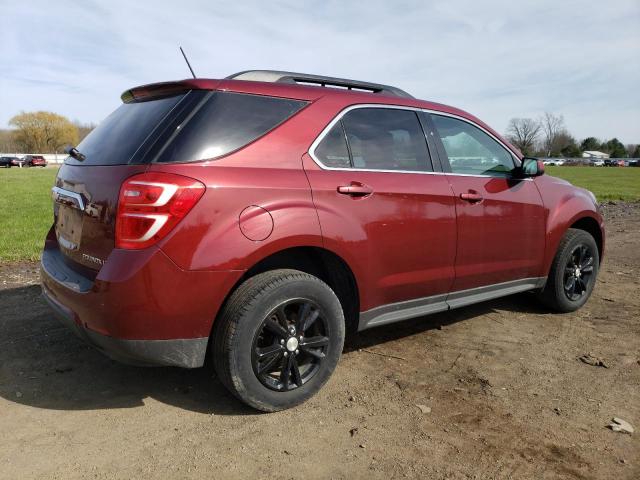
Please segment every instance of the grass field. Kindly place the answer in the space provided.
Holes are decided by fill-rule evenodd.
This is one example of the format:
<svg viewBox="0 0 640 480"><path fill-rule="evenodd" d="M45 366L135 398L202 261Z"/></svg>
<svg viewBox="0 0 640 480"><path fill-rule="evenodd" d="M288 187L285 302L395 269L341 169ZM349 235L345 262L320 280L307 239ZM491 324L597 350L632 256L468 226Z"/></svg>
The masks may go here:
<svg viewBox="0 0 640 480"><path fill-rule="evenodd" d="M1 168L0 173L0 261L38 260L45 237L52 223L51 191L58 168Z"/></svg>
<svg viewBox="0 0 640 480"><path fill-rule="evenodd" d="M615 200L628 201L640 201L640 168L628 167L624 168L618 167L552 167L544 168L548 174L567 180L573 184L587 189L593 192L599 201Z"/></svg>
<svg viewBox="0 0 640 480"><path fill-rule="evenodd" d="M45 236L52 223L51 189L58 168L37 168L24 169L0 169L0 262L11 262L38 259ZM613 168L547 167L547 173L565 179L576 185L592 190L600 201L613 200L640 201L640 168Z"/></svg>

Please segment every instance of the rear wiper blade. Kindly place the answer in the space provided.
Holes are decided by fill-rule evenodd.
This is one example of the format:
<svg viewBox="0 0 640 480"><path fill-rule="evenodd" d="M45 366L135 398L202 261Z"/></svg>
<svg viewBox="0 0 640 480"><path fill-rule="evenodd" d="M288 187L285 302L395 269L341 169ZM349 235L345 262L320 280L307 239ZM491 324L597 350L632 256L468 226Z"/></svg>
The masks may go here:
<svg viewBox="0 0 640 480"><path fill-rule="evenodd" d="M72 157L79 161L84 161L86 157L84 154L83 154L73 146L69 145L69 146L65 147L65 153L66 153Z"/></svg>

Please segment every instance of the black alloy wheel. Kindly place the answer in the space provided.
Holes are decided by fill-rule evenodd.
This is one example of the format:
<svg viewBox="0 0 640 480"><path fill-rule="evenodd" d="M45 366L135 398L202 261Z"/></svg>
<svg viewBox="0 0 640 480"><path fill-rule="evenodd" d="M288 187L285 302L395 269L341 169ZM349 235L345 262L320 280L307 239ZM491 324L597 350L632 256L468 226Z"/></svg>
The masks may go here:
<svg viewBox="0 0 640 480"><path fill-rule="evenodd" d="M328 328L326 315L316 303L308 299L299 298L289 300L278 306L266 316L256 334L252 350L252 364L254 372L262 384L270 389L278 391L289 391L300 387L310 380L319 370L326 356L326 351L329 345Z"/></svg>
<svg viewBox="0 0 640 480"><path fill-rule="evenodd" d="M572 251L567 260L564 271L564 277L563 281L565 294L569 300L576 301L582 297L589 289L590 285L594 278L594 256L589 247L584 244L578 244Z"/></svg>

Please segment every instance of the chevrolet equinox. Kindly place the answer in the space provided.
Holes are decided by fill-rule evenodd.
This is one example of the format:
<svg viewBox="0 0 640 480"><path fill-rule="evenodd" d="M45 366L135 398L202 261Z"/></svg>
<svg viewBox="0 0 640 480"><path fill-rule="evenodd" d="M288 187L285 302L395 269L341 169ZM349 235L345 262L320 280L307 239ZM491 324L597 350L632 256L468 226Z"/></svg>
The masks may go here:
<svg viewBox="0 0 640 480"><path fill-rule="evenodd" d="M459 307L523 291L533 291L548 308L561 312L575 311L586 302L594 286L604 248L604 225L592 193L545 174L541 160L527 158L483 122L458 108L415 99L397 87L315 75L273 71L245 71L221 80L193 79L140 86L124 92L121 105L68 154L53 187L54 222L46 238L41 264L43 295L59 318L83 339L111 357L131 364L200 367L209 355L221 381L239 400L262 411L278 411L301 403L317 392L333 373L342 351L345 334Z"/></svg>

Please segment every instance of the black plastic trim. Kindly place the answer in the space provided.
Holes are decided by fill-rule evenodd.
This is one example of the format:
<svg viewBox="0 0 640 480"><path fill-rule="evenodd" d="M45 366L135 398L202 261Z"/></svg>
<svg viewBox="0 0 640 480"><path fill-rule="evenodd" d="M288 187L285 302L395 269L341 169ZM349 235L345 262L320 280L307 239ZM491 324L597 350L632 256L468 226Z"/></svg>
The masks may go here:
<svg viewBox="0 0 640 480"><path fill-rule="evenodd" d="M548 277L532 277L479 287L475 288L404 301L380 306L360 313L358 329L359 331L378 326L449 310L525 291L542 289L545 285Z"/></svg>
<svg viewBox="0 0 640 480"><path fill-rule="evenodd" d="M419 111L418 117L422 126L426 138L429 151L434 172L445 172L443 167L444 163L440 156L440 152L438 148L437 132L429 114L428 114L423 111Z"/></svg>
<svg viewBox="0 0 640 480"><path fill-rule="evenodd" d="M62 285L78 293L86 293L93 287L93 280L84 276L71 268L65 261L64 255L58 249L47 248L42 252L41 265L43 270L49 277Z"/></svg>

